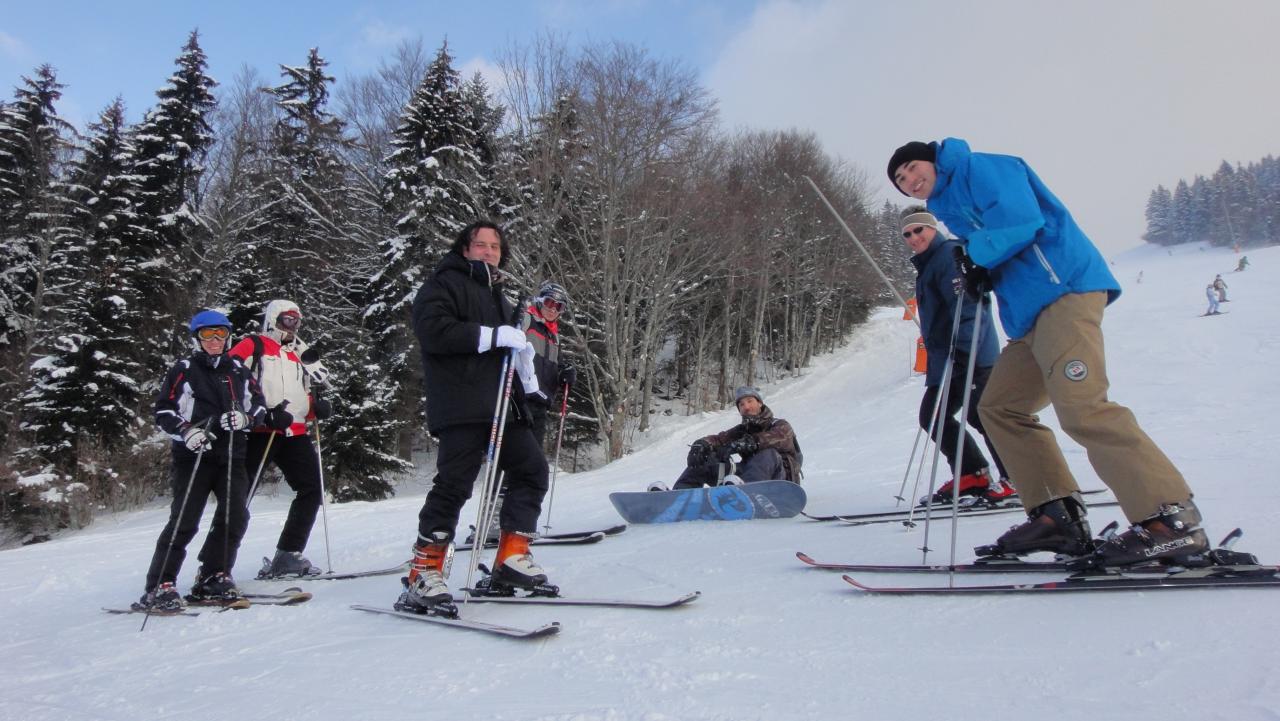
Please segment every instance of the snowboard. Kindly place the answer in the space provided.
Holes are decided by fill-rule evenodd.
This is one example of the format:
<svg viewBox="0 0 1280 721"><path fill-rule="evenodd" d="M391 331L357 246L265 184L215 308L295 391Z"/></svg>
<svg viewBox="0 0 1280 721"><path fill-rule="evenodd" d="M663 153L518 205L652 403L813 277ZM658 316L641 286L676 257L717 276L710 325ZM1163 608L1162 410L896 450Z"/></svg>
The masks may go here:
<svg viewBox="0 0 1280 721"><path fill-rule="evenodd" d="M699 520L744 520L794 517L802 511L806 502L806 492L797 484L788 481L772 480L742 484L664 491L618 492L610 494L610 501L622 517L630 523L664 523Z"/></svg>

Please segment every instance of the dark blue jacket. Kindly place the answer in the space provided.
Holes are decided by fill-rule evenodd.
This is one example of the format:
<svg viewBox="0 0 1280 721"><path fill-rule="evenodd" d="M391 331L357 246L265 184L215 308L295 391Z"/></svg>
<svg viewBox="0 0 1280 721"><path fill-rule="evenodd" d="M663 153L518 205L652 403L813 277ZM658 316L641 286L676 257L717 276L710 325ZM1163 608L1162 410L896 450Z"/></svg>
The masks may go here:
<svg viewBox="0 0 1280 721"><path fill-rule="evenodd" d="M971 347L977 303L963 294L963 281L955 265L954 249L960 245L955 241L945 239L939 234L925 251L910 258L917 271L915 293L920 321L928 358L925 386L936 386L940 384L951 341L951 334L956 305L960 298L964 300L956 343L959 356L967 356ZM988 367L995 364L999 351L989 303L984 309L978 342L976 367Z"/></svg>
<svg viewBox="0 0 1280 721"><path fill-rule="evenodd" d="M937 180L926 206L952 232L966 240L968 253L976 264L989 269L1005 333L1011 339L1020 339L1031 331L1041 310L1065 294L1107 291L1109 304L1120 295L1120 287L1099 251L1081 230L1069 212L1020 157L972 152L965 141L949 137L938 146L936 162Z"/></svg>

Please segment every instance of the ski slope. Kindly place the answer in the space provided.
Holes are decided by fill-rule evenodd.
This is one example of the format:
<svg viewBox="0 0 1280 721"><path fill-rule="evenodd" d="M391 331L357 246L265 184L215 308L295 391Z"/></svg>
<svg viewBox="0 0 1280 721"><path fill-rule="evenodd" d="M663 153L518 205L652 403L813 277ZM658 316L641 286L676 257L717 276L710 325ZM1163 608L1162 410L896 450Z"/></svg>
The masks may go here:
<svg viewBox="0 0 1280 721"><path fill-rule="evenodd" d="M535 548L537 558L567 595L660 598L698 589L704 596L691 606L665 611L489 606L465 608L471 618L525 627L560 620L560 636L528 643L355 612L348 604L390 605L400 590L395 576L308 584L316 599L299 607L261 607L189 618L154 618L140 634L141 616L108 616L98 609L135 600L167 508L157 505L101 519L88 529L38 545L0 552L0 720L396 719L573 721L906 718L988 721L999 719L1280 719L1280 596L1266 590L1183 591L1046 597L884 598L859 595L835 574L806 569L793 556L799 549L821 559L919 563L923 530L887 525L852 528L801 519L634 527L595 546ZM1251 250L1249 271L1232 274L1238 255L1186 245L1172 250L1142 247L1117 258L1112 268L1126 290L1105 319L1112 398L1127 405L1190 480L1214 541L1238 525L1247 531L1237 548L1280 563L1276 368L1280 366L1280 249ZM809 510L822 513L891 509L910 453L922 380L906 372L914 327L886 308L836 354L818 359L805 376L764 388L768 405L794 425L805 452ZM557 532L617 523L606 494L678 475L689 439L736 424L735 412L663 420L634 455L592 472L559 476L552 521ZM334 571L392 566L408 558L423 491L412 485L388 502L330 505L327 518ZM252 581L262 556L271 552L289 501L289 492L258 500L235 574L246 591L284 587ZM961 520L956 555L964 561L1018 518L1010 515ZM1230 285L1226 315L1204 318L1204 287L1219 272ZM1080 448L1063 437L1068 459L1085 489L1099 486ZM938 521L930 531L931 562L949 557L951 525ZM191 582L207 518L179 578L184 592ZM324 532L318 522L307 555L324 565ZM870 582L945 583L947 578L866 576ZM1097 508L1090 518L1096 530L1120 515L1115 508ZM462 586L469 555L458 553L451 584Z"/></svg>

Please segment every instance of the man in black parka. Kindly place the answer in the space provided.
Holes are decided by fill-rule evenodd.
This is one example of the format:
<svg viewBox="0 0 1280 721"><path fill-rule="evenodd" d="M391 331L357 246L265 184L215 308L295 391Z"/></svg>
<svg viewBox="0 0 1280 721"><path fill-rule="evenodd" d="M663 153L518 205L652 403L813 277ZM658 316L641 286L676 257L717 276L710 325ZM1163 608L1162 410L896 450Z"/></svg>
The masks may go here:
<svg viewBox="0 0 1280 721"><path fill-rule="evenodd" d="M395 606L400 609L429 614L437 604L453 600L443 577L461 509L471 495L474 482L484 462L506 357L515 362L519 380L514 382L497 466L505 473L506 499L500 514L501 534L492 583L528 588L546 582L546 575L529 554L528 543L534 536L548 482L548 463L530 428L526 397L540 392L533 368L533 353L522 331L513 325L513 306L501 292L509 246L497 224L480 220L461 230L451 249L417 293L411 316L423 359L429 432L439 438L437 474L419 516L418 534L406 589Z"/></svg>

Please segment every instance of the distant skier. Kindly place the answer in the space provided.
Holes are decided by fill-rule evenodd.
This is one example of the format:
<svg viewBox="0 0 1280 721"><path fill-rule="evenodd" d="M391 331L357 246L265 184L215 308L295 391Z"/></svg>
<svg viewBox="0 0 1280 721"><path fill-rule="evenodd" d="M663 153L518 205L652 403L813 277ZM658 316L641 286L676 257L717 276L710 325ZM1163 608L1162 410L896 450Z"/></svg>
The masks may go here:
<svg viewBox="0 0 1280 721"><path fill-rule="evenodd" d="M333 414L330 402L318 397L318 385L327 379L327 372L318 359L306 364L301 360L306 346L297 335L303 320L299 307L290 300L272 300L264 309L262 332L242 339L228 352L253 372L270 409L265 422L250 433L245 460L246 470L251 483L260 468L274 462L295 494L272 557L264 566L259 577L299 576L317 574L322 571L302 555L323 499L319 458L307 425L307 420L323 420Z"/></svg>
<svg viewBox="0 0 1280 721"><path fill-rule="evenodd" d="M941 432L933 431L954 477L960 479L960 494L982 496L995 501L1015 494L1007 482L1007 474L993 444L986 436L977 409L999 351L990 305L984 305L973 373L969 410L965 420L983 436L999 474L998 479L993 479L985 457L973 438L953 416L961 409L978 304L963 293L963 279L957 270L953 254L959 243L939 236L936 218L922 206L909 206L901 215L902 235L912 254L911 261L917 272L915 295L928 356L925 389L918 411L918 422L923 429L930 432L936 424L934 414L942 389L942 376L949 355L954 359L946 406L940 410ZM933 502L949 502L953 492L953 482L949 480L935 492ZM957 302L962 304L960 324L952 354L952 327ZM957 468L956 457L957 438L962 432L964 446L962 468Z"/></svg>
<svg viewBox="0 0 1280 721"><path fill-rule="evenodd" d="M735 390L735 403L742 419L740 424L720 433L700 438L691 445L687 458L687 466L675 483L673 489L695 488L720 482L720 466L729 463L731 455L738 454L742 460L734 474L743 482L770 480L785 480L800 483L803 459L792 427L785 419L775 418L757 388L742 386ZM650 485L650 490L668 490L662 483Z"/></svg>
<svg viewBox="0 0 1280 721"><path fill-rule="evenodd" d="M156 424L171 437L170 489L172 494L170 517L159 536L146 577L144 594L134 608L167 611L179 610L185 604L174 586L190 541L194 538L210 492L217 498L217 507L199 555L201 565L190 595L197 600L232 600L240 597L231 572L249 518L246 502L247 480L243 464L248 429L266 417L264 399L248 369L226 353L232 326L225 314L212 310L197 312L188 325L195 353L171 367L160 388L154 404Z"/></svg>
<svg viewBox="0 0 1280 721"><path fill-rule="evenodd" d="M1157 561L1191 562L1209 547L1190 488L1180 472L1138 425L1132 411L1107 399L1108 387L1101 324L1104 308L1121 292L1104 259L1067 210L1020 157L972 152L963 140L951 138L936 143L911 142L895 150L888 165L888 177L902 193L927 202L929 210L962 238L967 252L958 259L967 292L975 297L994 288L1004 329L1009 339L993 370L978 411L1027 510L1029 520L1002 535L993 545L976 549L980 555L1015 554L1048 551L1084 557L1076 565L1118 566ZM1096 473L1115 494L1133 527L1094 547L1078 485L1052 432L1035 415L1051 403L1063 430L1084 447Z"/></svg>
<svg viewBox="0 0 1280 721"><path fill-rule="evenodd" d="M453 604L445 578L461 509L469 498L486 454L505 361L513 352L519 378L514 384L497 467L505 472L507 491L500 516L500 540L492 578L493 587L531 588L547 582L547 575L529 554L529 541L535 537L542 500L548 489L548 465L541 446L533 436L526 398L540 391L533 363L534 350L523 332L511 324L515 311L502 292L510 246L497 224L482 220L464 227L429 279L419 289L412 307L413 329L420 345L426 390L428 430L439 439L436 476L420 512L411 568L395 608L425 614Z"/></svg>
<svg viewBox="0 0 1280 721"><path fill-rule="evenodd" d="M1218 295L1214 285L1212 283L1206 286L1205 294L1209 302L1208 308L1204 314L1205 315L1220 314Z"/></svg>
<svg viewBox="0 0 1280 721"><path fill-rule="evenodd" d="M1235 272L1239 272L1244 271L1248 267L1249 263L1247 256L1242 256L1235 271Z"/></svg>
<svg viewBox="0 0 1280 721"><path fill-rule="evenodd" d="M1229 302L1226 297L1227 285L1222 278L1221 274L1217 274L1212 284L1212 286L1218 294L1218 302Z"/></svg>

